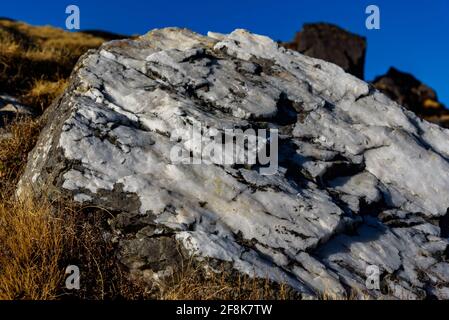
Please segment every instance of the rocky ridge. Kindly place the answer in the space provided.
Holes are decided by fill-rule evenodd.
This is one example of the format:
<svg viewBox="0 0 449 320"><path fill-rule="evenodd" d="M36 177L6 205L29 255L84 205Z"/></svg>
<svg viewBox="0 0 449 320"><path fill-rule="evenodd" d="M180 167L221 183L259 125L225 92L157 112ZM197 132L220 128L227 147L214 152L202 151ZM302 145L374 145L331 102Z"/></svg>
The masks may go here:
<svg viewBox="0 0 449 320"><path fill-rule="evenodd" d="M363 80L364 78L365 61L367 46L366 38L349 32L335 25L324 23L304 24L302 31L296 33L296 35L292 42L282 43L286 48L295 50L305 55L327 61L339 65L347 72Z"/></svg>
<svg viewBox="0 0 449 320"><path fill-rule="evenodd" d="M48 123L29 159L17 193L24 196L29 187L38 195L70 197L76 201L106 208L112 213L110 238L117 242L119 259L134 275L153 283L170 273L179 261L179 252L204 260L213 270L222 261L235 271L288 284L307 298L328 294L334 297L347 297L352 291L377 297L383 294L376 290L366 291L366 267L374 265L380 269L383 293L392 298L449 298L448 229L449 131L420 119L364 82L344 72L340 67L281 47L270 39L241 30L225 35L213 33L203 36L184 29L167 28L153 31L138 39L113 41L83 56L75 67L67 92L45 113ZM279 130L279 170L274 176L261 175L259 166L173 164L169 152L177 142L169 138L176 133L187 133L189 125L197 123L222 133L225 129L270 128ZM196 151L188 140L182 146L193 155Z"/></svg>

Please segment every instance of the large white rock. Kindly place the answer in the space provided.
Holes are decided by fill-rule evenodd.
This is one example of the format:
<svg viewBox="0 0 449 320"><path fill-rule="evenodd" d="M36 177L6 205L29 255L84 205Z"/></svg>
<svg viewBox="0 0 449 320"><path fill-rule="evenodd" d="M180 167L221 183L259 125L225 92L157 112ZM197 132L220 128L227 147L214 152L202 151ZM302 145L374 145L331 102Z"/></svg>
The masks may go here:
<svg viewBox="0 0 449 320"><path fill-rule="evenodd" d="M119 240L121 261L135 274L155 279L174 267L176 246L210 263L224 261L236 271L289 284L306 297L324 294L340 297L350 294L351 289L375 296L381 293L365 289L366 268L373 264L380 268L383 288L388 288L388 296L402 298L444 297L449 290L447 266L447 211L449 207L449 131L419 119L360 80L346 73L338 66L281 48L269 38L238 30L228 35L211 33L206 37L187 30L171 28L153 31L137 40L113 41L81 57L73 74L70 87L46 114L48 123L29 159L27 169L19 185L18 194L24 197L30 185L37 194L65 194L80 202L106 207L117 216L109 221ZM278 128L280 133L279 169L276 175L262 176L257 166L200 164L196 165L172 163L169 153L178 142L169 137L187 135L190 123L221 131L232 128ZM197 152L192 141L185 140L182 147L193 154Z"/></svg>

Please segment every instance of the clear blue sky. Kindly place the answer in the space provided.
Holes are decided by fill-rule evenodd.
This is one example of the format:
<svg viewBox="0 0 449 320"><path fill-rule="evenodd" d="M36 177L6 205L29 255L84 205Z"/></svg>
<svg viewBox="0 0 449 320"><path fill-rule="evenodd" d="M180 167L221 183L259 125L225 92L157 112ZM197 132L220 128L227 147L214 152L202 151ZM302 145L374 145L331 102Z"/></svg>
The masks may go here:
<svg viewBox="0 0 449 320"><path fill-rule="evenodd" d="M449 106L449 0L370 0L293 0L289 1L249 0L232 1L128 0L76 0L68 1L40 0L2 1L0 8L0 16L8 17L37 25L48 24L64 28L66 18L65 9L68 4L77 4L81 9L81 29L98 29L127 34L142 34L154 28L173 26L186 27L201 33L209 31L229 32L236 28L244 28L256 33L267 35L276 40L290 40L303 23L312 22L330 22L367 37L368 41L368 53L366 71L366 78L370 80L376 76L385 73L391 65L411 73L434 88L443 102ZM377 4L381 10L381 30L368 31L365 27L365 7L370 4Z"/></svg>

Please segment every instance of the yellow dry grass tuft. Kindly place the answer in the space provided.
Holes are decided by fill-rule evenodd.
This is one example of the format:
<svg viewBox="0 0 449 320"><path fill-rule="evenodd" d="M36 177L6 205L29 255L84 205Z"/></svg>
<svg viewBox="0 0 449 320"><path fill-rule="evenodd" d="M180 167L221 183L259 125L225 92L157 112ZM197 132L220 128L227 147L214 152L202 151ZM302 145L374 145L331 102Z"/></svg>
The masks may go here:
<svg viewBox="0 0 449 320"><path fill-rule="evenodd" d="M15 187L27 161L28 154L34 146L37 140L41 127L40 121L28 118L20 118L6 126L6 131L10 133L10 137L4 139L0 139L0 201L7 201L14 193Z"/></svg>
<svg viewBox="0 0 449 320"><path fill-rule="evenodd" d="M67 79L61 79L56 81L52 81L44 80L38 79L40 80L35 80L33 85L28 93L25 98L26 103L33 106L38 107L43 111L46 107L50 105L53 100L63 93L68 83Z"/></svg>
<svg viewBox="0 0 449 320"><path fill-rule="evenodd" d="M0 203L0 300L24 299L41 300L55 299L63 274L59 266L60 260L63 254L63 230L61 221L54 218L51 213L51 206L46 203L37 203L30 200L23 202L6 202Z"/></svg>

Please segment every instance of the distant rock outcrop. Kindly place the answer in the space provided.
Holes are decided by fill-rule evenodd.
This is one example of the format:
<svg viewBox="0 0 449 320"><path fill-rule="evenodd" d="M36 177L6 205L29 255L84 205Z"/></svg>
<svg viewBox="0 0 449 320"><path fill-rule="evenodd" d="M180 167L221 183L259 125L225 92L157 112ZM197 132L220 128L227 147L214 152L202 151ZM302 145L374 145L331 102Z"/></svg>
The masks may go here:
<svg viewBox="0 0 449 320"><path fill-rule="evenodd" d="M438 123L443 126L449 126L449 110L446 109L444 105L439 102L435 91L420 81L410 74L402 72L394 68L390 68L387 74L378 77L373 81L373 85L379 90L403 106L411 110L420 116L430 121Z"/></svg>
<svg viewBox="0 0 449 320"><path fill-rule="evenodd" d="M364 72L366 49L366 40L365 38L342 29L340 27L330 24L321 23L317 24L305 24L302 31L298 32L295 38L292 42L283 44L286 47L299 52L308 56L321 59L338 65L343 68L346 72L350 73L361 79L364 79Z"/></svg>
<svg viewBox="0 0 449 320"><path fill-rule="evenodd" d="M151 283L170 274L181 258L191 255L216 270L224 264L234 271L289 284L304 297L363 295L378 297L383 293L366 288L367 270L378 267L382 292L388 297L412 299L449 298L448 230L449 186L449 132L419 118L367 84L332 64L280 47L269 38L237 30L228 35L212 33L204 36L185 30L170 28L153 31L139 39L113 41L83 56L75 67L67 92L44 113L48 123L29 159L17 191L19 196L27 196L27 187L39 195L69 197L78 202L108 209L110 213L110 229L105 230L105 238L117 242L120 261L136 276ZM170 154L174 147L179 147L190 155L199 155L194 141L186 139L191 124L199 124L217 136L225 135L227 129L279 129L279 168L274 175L262 175L260 165L215 164L211 155L201 164L174 163ZM264 146L273 146L275 139L263 139Z"/></svg>
<svg viewBox="0 0 449 320"><path fill-rule="evenodd" d="M317 24L305 24L302 31L298 32L294 40L289 43L282 43L283 46L309 56L331 62L340 66L347 72L352 74L363 80L367 44L365 38L355 34L350 33L334 25L322 23ZM379 90L384 93L399 104L411 110L421 117L427 120L445 127L449 127L449 112L444 105L438 101L436 92L410 74L402 72L394 68L390 68L387 74L378 77L373 81L373 85Z"/></svg>

